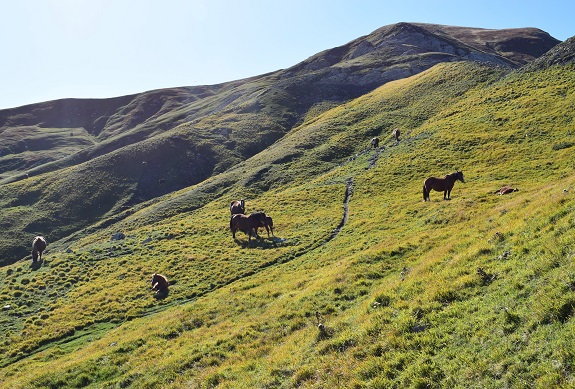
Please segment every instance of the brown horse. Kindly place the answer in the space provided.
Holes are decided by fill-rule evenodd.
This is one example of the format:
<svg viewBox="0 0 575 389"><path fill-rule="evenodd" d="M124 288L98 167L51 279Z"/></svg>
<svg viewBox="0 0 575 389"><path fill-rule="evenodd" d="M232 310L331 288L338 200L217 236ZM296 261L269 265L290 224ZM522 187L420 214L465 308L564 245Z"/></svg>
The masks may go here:
<svg viewBox="0 0 575 389"><path fill-rule="evenodd" d="M397 128L392 131L393 138L394 137L396 141L397 142L401 141L400 140L399 138L400 136L400 130Z"/></svg>
<svg viewBox="0 0 575 389"><path fill-rule="evenodd" d="M271 230L272 236L276 236L274 235L273 226L273 221L271 217L266 215L262 212L263 216L260 220L260 222L258 226L258 228L262 227L266 229L268 236L269 239ZM256 227L256 231L257 233L257 229Z"/></svg>
<svg viewBox="0 0 575 389"><path fill-rule="evenodd" d="M432 189L436 191L444 191L444 200L450 200L450 194L455 182L455 181L459 180L464 183L464 177L462 171L457 171L457 172L446 175L442 178L432 177L427 178L424 182L423 189L423 195L424 201L430 200L429 194Z"/></svg>
<svg viewBox="0 0 575 389"><path fill-rule="evenodd" d="M371 139L371 142L370 142L373 148L377 148L379 147L380 139L377 137L375 137Z"/></svg>
<svg viewBox="0 0 575 389"><path fill-rule="evenodd" d="M34 263L39 259L40 262L42 262L42 254L45 249L46 249L47 245L45 238L41 236L36 236L33 241L32 246L32 258Z"/></svg>
<svg viewBox="0 0 575 389"><path fill-rule="evenodd" d="M497 194L502 195L509 194L516 191L518 191L520 190L516 188L512 188L511 186L505 185L507 186L504 186L495 192Z"/></svg>
<svg viewBox="0 0 575 389"><path fill-rule="evenodd" d="M252 235L259 239L257 232L257 228L264 222L265 213L261 212L256 212L258 213L253 213L248 216L243 214L236 214L231 216L230 223L230 228L232 232L233 237L235 240L235 234L237 230L240 230L247 234L248 234L248 241L252 240L251 239Z"/></svg>
<svg viewBox="0 0 575 389"><path fill-rule="evenodd" d="M151 280L151 289L156 291L156 294L160 294L166 292L167 292L169 283L166 277L160 274L158 274L154 273Z"/></svg>
<svg viewBox="0 0 575 389"><path fill-rule="evenodd" d="M266 229L267 231L268 227L272 234L272 236L276 236L274 235L273 226L273 221L271 217L266 215L265 222ZM268 233L268 238L269 236L269 231Z"/></svg>
<svg viewBox="0 0 575 389"><path fill-rule="evenodd" d="M230 206L230 210L232 215L239 214L245 214L245 203L244 199L240 199L242 200L238 200L231 202Z"/></svg>

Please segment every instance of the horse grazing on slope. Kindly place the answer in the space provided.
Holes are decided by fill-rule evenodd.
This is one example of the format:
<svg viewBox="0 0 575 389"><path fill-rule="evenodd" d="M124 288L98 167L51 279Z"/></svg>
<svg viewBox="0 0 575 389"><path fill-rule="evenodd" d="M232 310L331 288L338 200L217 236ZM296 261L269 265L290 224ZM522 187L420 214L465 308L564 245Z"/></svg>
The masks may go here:
<svg viewBox="0 0 575 389"><path fill-rule="evenodd" d="M166 277L160 274L155 273L152 275L151 284L151 289L156 291L156 294L161 294L167 292L169 283Z"/></svg>
<svg viewBox="0 0 575 389"><path fill-rule="evenodd" d="M395 139L397 143L398 142L400 141L399 136L400 138L400 132L399 128L397 128L392 131L392 135Z"/></svg>
<svg viewBox="0 0 575 389"><path fill-rule="evenodd" d="M240 230L247 234L248 234L248 241L252 240L251 239L252 235L259 239L257 232L257 228L264 222L265 213L261 212L257 212L249 215L240 214L236 214L231 217L230 222L230 229L232 232L233 237L235 240L235 234L237 230Z"/></svg>
<svg viewBox="0 0 575 389"><path fill-rule="evenodd" d="M374 148L374 149L379 147L380 139L377 137L373 137L375 138L372 138L370 142L372 147Z"/></svg>
<svg viewBox="0 0 575 389"><path fill-rule="evenodd" d="M265 221L266 231L269 227L269 229L274 237L275 237L273 229L273 220L270 216L266 216ZM268 238L269 236L269 230L268 232Z"/></svg>
<svg viewBox="0 0 575 389"><path fill-rule="evenodd" d="M232 201L230 205L230 209L231 213L232 216L236 214L245 214L245 203L244 198L240 200Z"/></svg>
<svg viewBox="0 0 575 389"><path fill-rule="evenodd" d="M423 189L423 195L424 201L430 200L429 194L432 189L436 191L444 191L444 200L450 200L450 194L455 182L455 181L459 180L464 183L464 177L462 171L457 171L457 172L446 175L442 178L432 177L427 178L424 182Z"/></svg>
<svg viewBox="0 0 575 389"><path fill-rule="evenodd" d="M32 246L32 258L34 263L39 259L40 262L42 262L42 254L45 249L46 249L47 245L45 238L41 236L37 236L33 239Z"/></svg>
<svg viewBox="0 0 575 389"><path fill-rule="evenodd" d="M273 219L269 216L265 215L266 214L262 212L260 213L264 216L260 217L260 222L257 228L256 227L256 232L257 234L257 229L258 228L262 227L266 229L268 236L269 239L271 230L272 236L276 236L274 235L273 226Z"/></svg>

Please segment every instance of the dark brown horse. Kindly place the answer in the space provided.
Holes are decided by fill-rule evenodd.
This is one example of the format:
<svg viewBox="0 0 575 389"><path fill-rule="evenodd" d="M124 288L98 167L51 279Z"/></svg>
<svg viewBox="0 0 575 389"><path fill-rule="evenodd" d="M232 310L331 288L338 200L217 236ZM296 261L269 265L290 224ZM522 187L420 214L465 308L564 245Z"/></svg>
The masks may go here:
<svg viewBox="0 0 575 389"><path fill-rule="evenodd" d="M398 142L400 141L400 130L397 128L392 131L393 138L394 137L397 143Z"/></svg>
<svg viewBox="0 0 575 389"><path fill-rule="evenodd" d="M377 137L375 137L371 139L371 142L370 142L373 148L377 148L379 147L380 139Z"/></svg>
<svg viewBox="0 0 575 389"><path fill-rule="evenodd" d="M154 273L151 280L151 289L156 291L156 294L161 294L167 292L168 287L169 283L166 277L160 274Z"/></svg>
<svg viewBox="0 0 575 389"><path fill-rule="evenodd" d="M46 249L47 245L46 240L41 236L36 236L33 241L32 246L32 257L34 264L38 259L41 263L42 261L42 254L45 249Z"/></svg>
<svg viewBox="0 0 575 389"><path fill-rule="evenodd" d="M230 210L232 215L239 214L245 214L245 202L242 198L241 200L238 200L231 202L230 206Z"/></svg>
<svg viewBox="0 0 575 389"><path fill-rule="evenodd" d="M264 214L263 213L263 218L260 219L260 223L258 226L258 228L262 227L266 229L268 235L268 239L270 236L270 232L271 230L272 236L276 236L274 235L273 226L273 221L271 217ZM257 228L256 231L257 233Z"/></svg>
<svg viewBox="0 0 575 389"><path fill-rule="evenodd" d="M464 177L462 171L457 171L457 172L446 175L442 178L432 177L427 178L424 182L423 189L423 195L424 201L430 200L429 194L431 190L440 191L444 191L444 200L450 200L450 194L456 180L460 180L461 182L465 182Z"/></svg>
<svg viewBox="0 0 575 389"><path fill-rule="evenodd" d="M257 229L264 221L265 213L261 212L257 212L249 215L239 214L232 215L230 222L230 228L232 232L233 237L235 240L235 234L237 230L243 231L244 233L248 234L248 241L251 241L252 234L256 239L260 239L257 233Z"/></svg>
<svg viewBox="0 0 575 389"><path fill-rule="evenodd" d="M270 216L266 216L265 221L266 229L267 231L268 227L272 234L272 236L276 236L274 235L273 226L273 220ZM268 238L269 236L269 231L268 233Z"/></svg>

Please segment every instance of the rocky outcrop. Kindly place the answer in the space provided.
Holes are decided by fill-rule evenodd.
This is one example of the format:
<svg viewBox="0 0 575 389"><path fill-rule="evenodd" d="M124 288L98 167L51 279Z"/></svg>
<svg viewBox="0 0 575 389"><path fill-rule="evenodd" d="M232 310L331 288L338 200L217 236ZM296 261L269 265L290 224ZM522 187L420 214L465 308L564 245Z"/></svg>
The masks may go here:
<svg viewBox="0 0 575 389"><path fill-rule="evenodd" d="M400 23L383 27L366 36L357 39L342 46L321 52L292 67L278 73L280 86L294 95L301 96L308 100L312 96L319 101L326 100L342 100L356 97L390 81L408 77L426 70L439 63L459 61L478 61L514 69L522 66L555 46L559 41L539 29L531 28L495 30L411 23Z"/></svg>

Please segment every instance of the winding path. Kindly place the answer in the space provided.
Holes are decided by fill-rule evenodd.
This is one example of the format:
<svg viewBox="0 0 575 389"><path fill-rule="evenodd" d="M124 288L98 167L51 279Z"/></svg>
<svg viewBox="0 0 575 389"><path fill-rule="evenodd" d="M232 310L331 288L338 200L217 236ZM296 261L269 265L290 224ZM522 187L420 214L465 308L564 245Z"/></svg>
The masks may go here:
<svg viewBox="0 0 575 389"><path fill-rule="evenodd" d="M348 213L350 197L352 196L353 190L353 178L348 178L346 181L346 189L344 197L344 212L341 220L338 226L334 230L328 239L323 243L325 244L333 239L338 235L341 230L345 225L348 219Z"/></svg>

